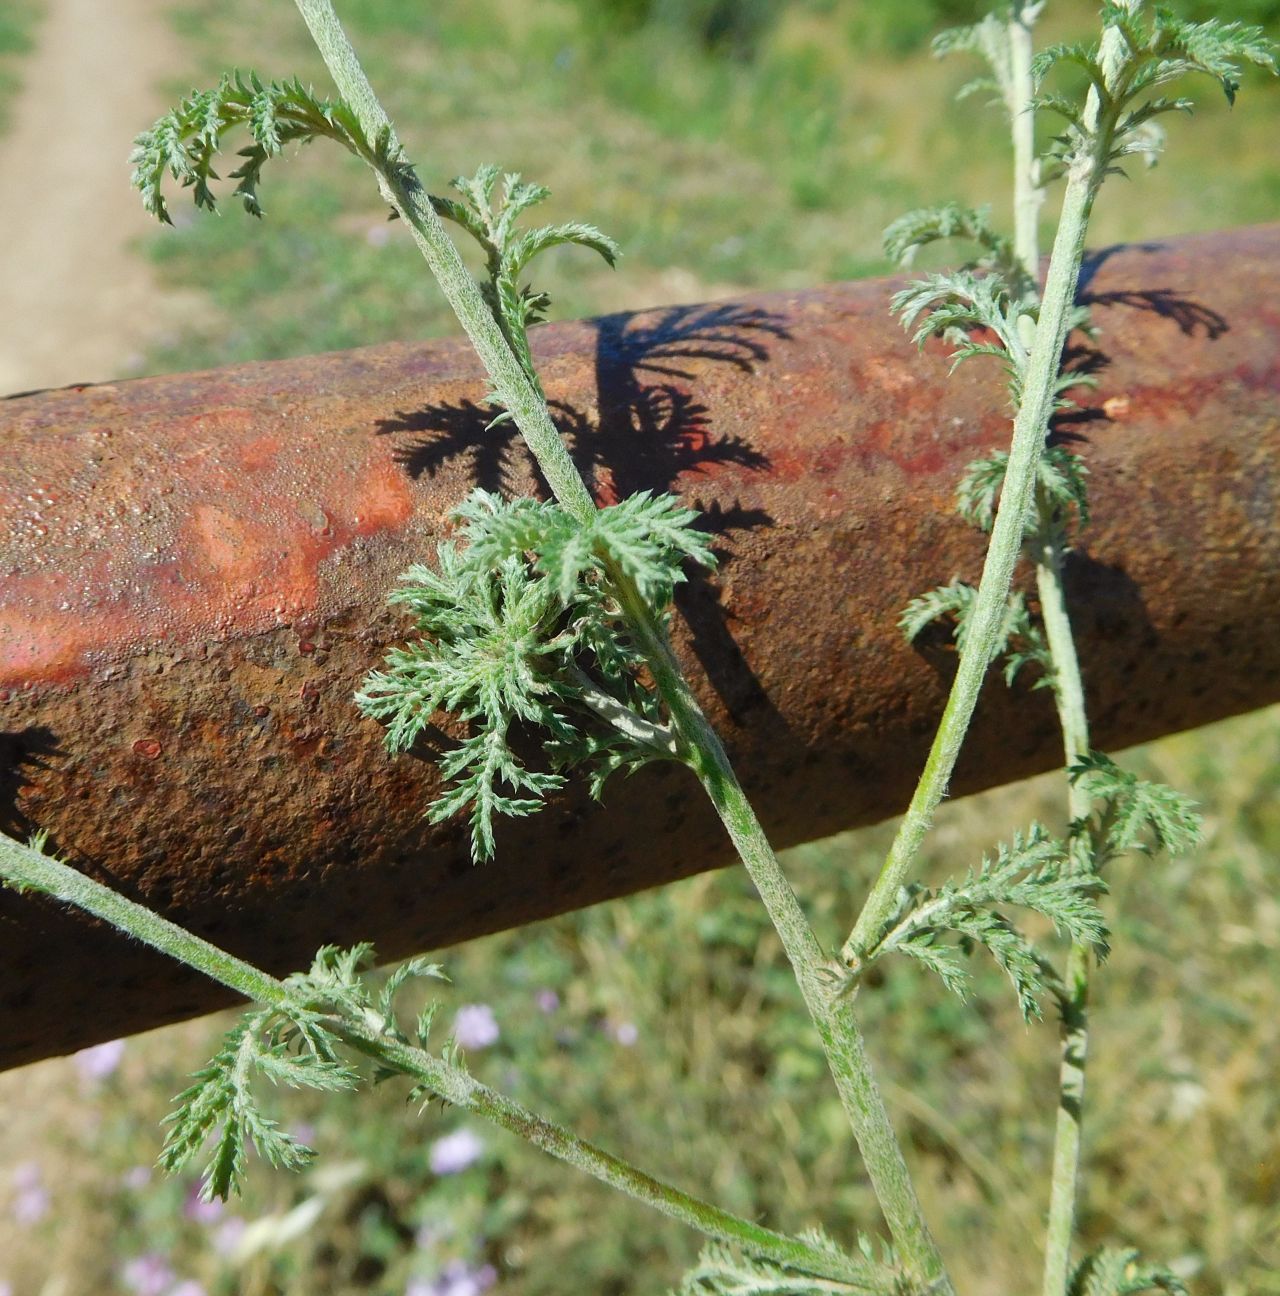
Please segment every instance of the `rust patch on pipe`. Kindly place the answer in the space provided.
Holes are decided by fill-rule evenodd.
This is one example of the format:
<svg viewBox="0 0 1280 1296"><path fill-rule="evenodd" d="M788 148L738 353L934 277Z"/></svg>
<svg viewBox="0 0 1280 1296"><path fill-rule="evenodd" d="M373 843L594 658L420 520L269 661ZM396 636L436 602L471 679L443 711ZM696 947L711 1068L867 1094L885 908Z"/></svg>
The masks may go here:
<svg viewBox="0 0 1280 1296"><path fill-rule="evenodd" d="M14 833L42 827L68 859L239 953L280 971L304 964L318 943L373 939L387 958L528 921L728 862L725 840L691 777L668 767L613 785L601 811L577 787L536 818L502 826L496 864L472 867L462 825L428 826L420 815L437 785L429 759L386 757L379 732L350 705L352 689L405 627L384 600L399 571L432 553L446 513L471 487L538 489L526 455L507 430L484 431L483 376L463 344L406 345L24 396L0 404L0 685L4 826ZM909 596L980 567L981 539L951 513L962 465L1008 438L1004 397L994 373L970 364L949 382L940 349L918 356L886 313L889 284L874 282L546 327L536 337L546 385L569 444L603 502L641 488L674 489L706 511L724 557L717 574L682 591L677 646L776 840L784 845L888 816L904 805L936 723L952 667L947 648L905 646L894 623ZM1099 743L1112 748L1265 704L1280 698L1280 312L1275 311L1280 226L1112 250L1095 258L1085 286L1103 331L1097 389L1067 426L1089 463L1096 517L1067 573ZM218 990L76 917L7 893L0 896L2 1068L196 1013L226 1001ZM956 783L962 793L1053 765L1058 742L1047 696L990 689Z"/></svg>

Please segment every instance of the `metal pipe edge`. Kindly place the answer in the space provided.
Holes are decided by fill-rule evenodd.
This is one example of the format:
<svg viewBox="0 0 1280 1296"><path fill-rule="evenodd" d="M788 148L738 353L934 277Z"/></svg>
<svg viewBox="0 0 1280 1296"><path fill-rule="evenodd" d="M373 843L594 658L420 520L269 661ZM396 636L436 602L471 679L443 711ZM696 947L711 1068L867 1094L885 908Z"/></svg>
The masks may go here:
<svg viewBox="0 0 1280 1296"><path fill-rule="evenodd" d="M277 973L306 964L317 945L372 939L387 960L546 917L729 863L728 845L692 777L671 766L612 783L600 808L576 786L539 815L501 827L497 861L473 867L463 824L427 825L422 813L438 786L430 752L392 759L350 700L358 681L407 628L384 602L398 572L432 555L450 509L476 484L513 492L540 488L518 439L487 424L479 366L464 344L433 341L21 395L0 404L0 823L14 835L44 829L62 858ZM673 490L704 511L723 561L680 591L676 646L774 839L781 847L889 817L905 805L941 710L954 658L942 637L908 646L895 625L907 599L954 576L977 577L983 541L951 509L963 465L1007 440L1008 406L993 367L967 363L951 379L942 347L918 355L886 311L891 282L870 281L546 326L535 335L540 372L568 442L602 503L642 488ZM1072 359L1098 381L1057 430L1086 457L1095 516L1068 562L1068 581L1098 745L1113 749L1280 700L1280 273L1280 224L1108 249L1091 255L1082 290L1102 334ZM211 1010L226 993L114 934L38 899L0 892L0 1070ZM1059 747L1048 693L991 685L952 789L958 796L1052 767Z"/></svg>

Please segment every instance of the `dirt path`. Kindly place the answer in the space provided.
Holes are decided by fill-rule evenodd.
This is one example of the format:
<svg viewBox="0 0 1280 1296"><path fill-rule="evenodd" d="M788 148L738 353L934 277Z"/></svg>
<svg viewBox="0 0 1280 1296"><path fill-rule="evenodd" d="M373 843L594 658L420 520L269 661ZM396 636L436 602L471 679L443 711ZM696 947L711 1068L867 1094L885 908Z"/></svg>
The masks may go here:
<svg viewBox="0 0 1280 1296"><path fill-rule="evenodd" d="M0 152L0 393L124 376L136 365L146 344L172 325L189 303L157 289L146 262L131 246L151 223L129 185L125 162L133 136L168 107L159 85L182 70L182 52L167 19L168 0L50 0L36 33L37 47L21 66L22 86ZM0 1286L8 1279L21 1292L41 1289L19 1281L62 1271L62 1291L75 1261L40 1256L34 1238L11 1215L18 1187L12 1180L24 1164L41 1164L46 1182L60 1183L74 1168L59 1165L58 1151L82 1115L84 1079L70 1059L58 1059L0 1076Z"/></svg>
<svg viewBox="0 0 1280 1296"><path fill-rule="evenodd" d="M133 136L168 107L158 87L183 69L181 49L166 17L167 0L47 0L47 11L36 32L37 47L20 68L23 85L7 132L0 140L0 393L121 377L137 366L145 345L173 323L186 303L158 291L143 259L130 246L151 224L128 182L127 156Z"/></svg>

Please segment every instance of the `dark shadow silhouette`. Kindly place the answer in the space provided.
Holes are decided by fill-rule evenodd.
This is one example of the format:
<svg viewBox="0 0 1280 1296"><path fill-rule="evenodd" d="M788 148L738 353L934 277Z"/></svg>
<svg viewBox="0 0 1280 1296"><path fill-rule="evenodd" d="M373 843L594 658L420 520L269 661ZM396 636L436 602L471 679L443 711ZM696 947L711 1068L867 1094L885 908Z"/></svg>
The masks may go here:
<svg viewBox="0 0 1280 1296"><path fill-rule="evenodd" d="M398 411L396 417L377 421L377 431L383 434L411 432L426 434L421 441L395 450L394 457L415 480L423 476L433 476L447 460L460 455L471 455L472 474L477 486L493 492L510 491L511 457L520 447L519 431L509 419L492 427L497 412L491 407L467 400L451 404L441 403L408 413Z"/></svg>
<svg viewBox="0 0 1280 1296"><path fill-rule="evenodd" d="M1143 253L1152 254L1165 250L1166 244L1155 241L1137 243L1119 243L1085 251L1082 259L1077 289L1077 301L1084 301L1088 294L1093 280L1105 263L1117 255L1132 253Z"/></svg>
<svg viewBox="0 0 1280 1296"><path fill-rule="evenodd" d="M550 402L552 415L585 479L605 497L622 498L640 489L667 490L681 474L725 463L758 470L767 466L766 457L739 436L715 436L706 409L680 384L694 375L686 361L714 361L748 372L768 357L767 339L789 337L779 317L761 309L729 304L673 307L655 313L610 315L597 321L596 373L599 410L596 419L564 402ZM423 433L423 439L396 452L396 458L414 478L433 475L449 460L468 455L476 485L492 491L511 492L516 480L515 464L526 456L518 430L510 419L494 424L495 409L469 400L401 412L376 424L379 433ZM667 381L645 383L645 374L659 375Z"/></svg>
<svg viewBox="0 0 1280 1296"><path fill-rule="evenodd" d="M53 731L46 726L31 726L26 729L0 732L0 832L19 840L26 840L38 828L19 807L19 794L32 773L52 768L52 758L64 754L59 747Z"/></svg>
<svg viewBox="0 0 1280 1296"><path fill-rule="evenodd" d="M1092 294L1080 298L1081 303L1093 306L1122 306L1150 312L1172 321L1186 337L1194 337L1200 330L1208 340L1216 340L1229 331L1229 323L1220 313L1171 289L1125 290Z"/></svg>
<svg viewBox="0 0 1280 1296"><path fill-rule="evenodd" d="M1221 314L1170 288L1121 290L1106 292L1093 292L1093 281L1101 267L1116 254L1152 253L1164 250L1165 245L1157 242L1112 245L1085 253L1077 289L1077 300L1080 305L1099 306L1118 305L1151 312L1174 322L1185 336L1195 336L1198 329L1210 340L1215 340L1229 331L1229 324Z"/></svg>

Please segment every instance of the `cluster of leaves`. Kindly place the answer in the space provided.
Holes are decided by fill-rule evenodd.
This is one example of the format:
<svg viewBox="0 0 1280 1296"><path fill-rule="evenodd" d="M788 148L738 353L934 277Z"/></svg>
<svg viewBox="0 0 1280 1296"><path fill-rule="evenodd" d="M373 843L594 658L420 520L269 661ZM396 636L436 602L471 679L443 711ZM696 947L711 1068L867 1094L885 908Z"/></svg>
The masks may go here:
<svg viewBox="0 0 1280 1296"><path fill-rule="evenodd" d="M1149 1291L1162 1291L1174 1296L1186 1296L1186 1288L1178 1278L1166 1268L1142 1263L1136 1250L1124 1248L1102 1248L1088 1255L1075 1269L1069 1281L1067 1296L1130 1296Z"/></svg>
<svg viewBox="0 0 1280 1296"><path fill-rule="evenodd" d="M1036 107L1049 110L1065 120L1067 129L1052 142L1046 180L1062 174L1078 158L1098 158L1103 173L1119 169L1116 164L1125 156L1136 154L1153 164L1163 145L1157 118L1174 111L1192 112L1192 100L1153 93L1188 74L1204 74L1216 80L1231 104L1240 86L1242 64L1252 64L1276 73L1276 46L1259 27L1237 22L1183 20L1159 4L1147 15L1135 14L1122 4L1110 2L1102 5L1103 26L1117 30L1124 41L1117 67L1104 70L1100 44L1058 44L1045 49L1034 59L1032 70L1037 88ZM1098 101L1097 122L1088 118L1076 99L1043 91L1043 83L1051 72L1066 67L1084 72Z"/></svg>
<svg viewBox="0 0 1280 1296"><path fill-rule="evenodd" d="M1200 841L1202 824L1193 800L1163 784L1142 779L1120 768L1106 754L1093 750L1067 770L1072 781L1086 791L1096 810L1088 819L1071 824L1072 839L1079 842L1089 867L1096 873L1121 854L1132 851L1150 854L1158 850L1174 855L1191 849Z"/></svg>
<svg viewBox="0 0 1280 1296"><path fill-rule="evenodd" d="M1039 999L1046 989L1057 989L1057 978L1029 940L1001 913L1001 906L1015 906L1036 912L1050 920L1059 934L1092 947L1101 959L1107 952L1107 931L1095 897L1106 888L1096 873L1077 868L1067 843L1052 838L1041 825L1033 824L1025 835L1015 834L1012 843L1000 845L994 858L984 857L978 869L935 890L916 884L905 887L898 913L878 943L863 956L863 965L892 951L914 958L938 974L947 988L964 998L967 976L952 947L940 942L947 933L959 937L959 950L967 955L984 946L1013 983L1024 1018L1039 1016Z"/></svg>
<svg viewBox="0 0 1280 1296"><path fill-rule="evenodd" d="M819 1228L800 1234L800 1240L826 1261L821 1268L805 1269L745 1253L718 1242L703 1249L696 1265L686 1272L676 1296L822 1296L843 1292L865 1296L908 1296L919 1290L898 1269L892 1250L882 1243L879 1256L870 1239L860 1234L858 1238L859 1256L850 1256Z"/></svg>
<svg viewBox="0 0 1280 1296"><path fill-rule="evenodd" d="M1032 689L1051 687L1054 680L1052 660L1041 628L1034 617L1023 593L1016 591L1009 596L1004 617L992 649L992 662L1004 655L1004 676L1006 684L1011 686L1023 668L1029 666L1039 670ZM941 621L951 623L953 638L959 651L965 651L970 617L978 594L975 587L957 578L911 600L899 618L899 625L909 641L915 641L930 624Z"/></svg>
<svg viewBox="0 0 1280 1296"><path fill-rule="evenodd" d="M209 183L220 178L212 166L225 134L234 127L246 127L253 142L237 154L243 161L228 177L237 181L234 192L249 213L261 217L258 188L264 163L291 142L308 143L317 138L330 138L404 185L415 188L418 182L388 128L370 141L353 110L345 102L320 99L298 80L263 83L255 73L227 73L213 90L195 92L136 138L131 158L133 185L140 190L146 210L162 222L172 223L163 191L165 173L192 191L196 206L214 210L217 205Z"/></svg>
<svg viewBox="0 0 1280 1296"><path fill-rule="evenodd" d="M407 750L426 731L435 712L445 709L472 725L472 733L441 759L441 771L455 785L430 806L429 817L438 822L470 805L474 859L492 856L494 815L530 815L565 779L560 769L585 764L597 797L609 773L680 754L612 591L612 576L623 575L654 608L666 608L686 559L707 567L715 563L706 535L693 528L697 515L670 496L639 493L581 523L553 503L522 499L510 502L478 490L457 511L463 545L447 541L438 548L438 567L414 566L391 599L414 612L420 639L389 653L383 670L370 673L356 699L363 712L386 723L390 750ZM531 727L551 736L545 747L555 769L531 770L512 746L520 729Z"/></svg>
<svg viewBox="0 0 1280 1296"><path fill-rule="evenodd" d="M222 1047L206 1067L194 1074L192 1084L178 1096L159 1165L170 1173L182 1170L213 1137L213 1152L203 1174L201 1197L225 1199L240 1189L249 1145L275 1168L300 1170L315 1154L263 1112L253 1084L260 1077L289 1087L336 1091L354 1088L360 1080L357 1071L341 1058L342 1044L333 1027L343 1021L365 1026L375 1023L378 1031L400 1040L407 1038L396 1024L395 998L407 981L414 978L444 978L439 966L417 958L402 965L378 988L360 974L372 962L372 947L362 944L347 950L324 946L317 954L309 972L293 974L285 983L290 994L286 1008L259 1008L248 1013L225 1037ZM419 1017L413 1040L425 1048L433 1014L430 1008Z"/></svg>
<svg viewBox="0 0 1280 1296"><path fill-rule="evenodd" d="M1070 533L1088 524L1087 468L1080 457L1059 444L1047 448L1038 460L1035 505L1027 521L1026 543L1039 550L1050 544L1065 550ZM1042 630L1023 593L1015 590L1009 597L1002 626L993 647L992 660L1005 656L1005 683L1011 686L1024 667L1033 666L1039 673L1032 688L1052 687L1054 680L1052 661ZM957 578L908 602L898 622L909 641L915 641L929 625L941 620L950 622L955 643L962 653L965 649L970 615L976 598L977 588ZM991 531L1007 468L1008 452L998 451L969 465L957 491L957 511L967 520L984 531Z"/></svg>
<svg viewBox="0 0 1280 1296"><path fill-rule="evenodd" d="M986 948L1013 983L1024 1017L1039 1016L1039 999L1046 990L1058 994L1062 984L1052 967L1001 910L1012 905L1047 917L1059 935L1092 949L1100 962L1108 955L1108 933L1095 899L1106 890L1101 871L1118 856L1128 851L1180 853L1193 847L1200 839L1200 821L1191 800L1167 786L1138 778L1095 750L1068 769L1070 779L1086 790L1095 809L1089 817L1071 824L1066 842L1053 838L1038 824L999 847L994 858L984 857L978 869L933 890L916 884L904 888L898 911L876 944L861 955L862 966L891 951L912 957L938 974L947 988L964 997L967 978L953 947L940 943L947 933L958 938L958 950L967 956L980 946Z"/></svg>
<svg viewBox="0 0 1280 1296"><path fill-rule="evenodd" d="M472 177L456 177L450 185L462 195L462 201L431 196L432 207L443 218L455 223L473 237L485 255L487 277L479 285L491 312L538 394L543 394L528 343L527 328L545 319L550 303L549 295L519 281L533 258L553 247L572 244L595 250L612 268L619 254L617 243L593 226L580 222L568 222L525 230L516 229L516 220L522 213L551 196L547 187L524 181L519 174L502 174L497 165L482 165ZM491 393L490 403L499 404Z"/></svg>

